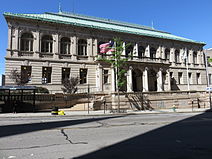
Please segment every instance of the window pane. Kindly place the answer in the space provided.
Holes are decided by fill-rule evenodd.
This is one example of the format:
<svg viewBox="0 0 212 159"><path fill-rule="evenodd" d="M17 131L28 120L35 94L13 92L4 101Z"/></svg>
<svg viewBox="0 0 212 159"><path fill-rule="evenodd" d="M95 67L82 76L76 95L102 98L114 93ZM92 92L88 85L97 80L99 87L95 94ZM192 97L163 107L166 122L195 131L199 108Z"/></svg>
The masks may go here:
<svg viewBox="0 0 212 159"><path fill-rule="evenodd" d="M21 66L21 79L22 83L28 83L26 82L31 81L31 73L32 67L30 66Z"/></svg>
<svg viewBox="0 0 212 159"><path fill-rule="evenodd" d="M50 67L43 67L42 72L42 78L44 83L51 83L51 78L52 68Z"/></svg>
<svg viewBox="0 0 212 159"><path fill-rule="evenodd" d="M88 83L87 82L87 69L80 69L80 84Z"/></svg>

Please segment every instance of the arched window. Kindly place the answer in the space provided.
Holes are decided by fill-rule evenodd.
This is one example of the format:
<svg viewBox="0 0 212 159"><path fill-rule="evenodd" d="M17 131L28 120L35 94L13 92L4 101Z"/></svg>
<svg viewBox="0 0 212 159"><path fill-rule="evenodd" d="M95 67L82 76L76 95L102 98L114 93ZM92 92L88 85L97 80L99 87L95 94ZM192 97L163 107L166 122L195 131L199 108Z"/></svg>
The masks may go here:
<svg viewBox="0 0 212 159"><path fill-rule="evenodd" d="M127 45L126 51L126 55L125 53L126 57L129 57L129 55L132 56L133 54L133 47L134 46L130 45L128 47Z"/></svg>
<svg viewBox="0 0 212 159"><path fill-rule="evenodd" d="M33 51L33 35L30 33L23 33L21 37L20 44L21 42L20 46L20 50L23 51Z"/></svg>
<svg viewBox="0 0 212 159"><path fill-rule="evenodd" d="M179 54L179 50L175 50L175 63L179 63L180 61L180 57L179 59L180 55Z"/></svg>
<svg viewBox="0 0 212 159"><path fill-rule="evenodd" d="M138 58L140 58L144 57L145 53L145 48L143 46L139 46L138 49Z"/></svg>
<svg viewBox="0 0 212 159"><path fill-rule="evenodd" d="M193 64L197 64L197 52L193 52Z"/></svg>
<svg viewBox="0 0 212 159"><path fill-rule="evenodd" d="M64 37L62 39L61 37L60 46L60 54L70 54L70 47L71 43L70 38Z"/></svg>
<svg viewBox="0 0 212 159"><path fill-rule="evenodd" d="M150 58L152 59L156 58L156 49L155 48L151 48L150 51Z"/></svg>
<svg viewBox="0 0 212 159"><path fill-rule="evenodd" d="M41 43L41 52L50 53L54 52L53 51L53 40L52 36L48 35L44 35L42 38Z"/></svg>
<svg viewBox="0 0 212 159"><path fill-rule="evenodd" d="M166 60L170 60L170 49L165 49L165 58Z"/></svg>
<svg viewBox="0 0 212 159"><path fill-rule="evenodd" d="M78 55L81 55L86 56L87 54L87 41L83 39L79 39L78 42Z"/></svg>

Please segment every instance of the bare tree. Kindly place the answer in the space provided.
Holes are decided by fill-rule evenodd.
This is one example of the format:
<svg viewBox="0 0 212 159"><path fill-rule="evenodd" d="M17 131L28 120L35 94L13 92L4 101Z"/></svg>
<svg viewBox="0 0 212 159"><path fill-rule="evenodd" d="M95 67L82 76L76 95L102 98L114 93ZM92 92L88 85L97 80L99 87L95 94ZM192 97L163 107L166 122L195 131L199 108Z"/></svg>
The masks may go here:
<svg viewBox="0 0 212 159"><path fill-rule="evenodd" d="M22 86L28 83L30 79L30 77L27 73L23 73L19 72L16 68L15 70L12 70L9 75L9 76L15 83L17 85L21 86L22 84Z"/></svg>
<svg viewBox="0 0 212 159"><path fill-rule="evenodd" d="M79 78L77 77L70 77L72 78L67 78L63 80L63 88L61 88L64 93L68 93L72 94L76 93L77 89L77 85L79 84Z"/></svg>

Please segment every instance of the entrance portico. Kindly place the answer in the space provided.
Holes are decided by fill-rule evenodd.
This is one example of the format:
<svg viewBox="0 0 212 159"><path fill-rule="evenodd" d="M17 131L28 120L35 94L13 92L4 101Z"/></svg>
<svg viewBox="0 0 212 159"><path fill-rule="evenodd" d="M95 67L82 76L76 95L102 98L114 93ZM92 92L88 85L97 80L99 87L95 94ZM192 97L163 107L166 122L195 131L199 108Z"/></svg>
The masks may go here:
<svg viewBox="0 0 212 159"><path fill-rule="evenodd" d="M128 68L127 77L127 92L141 92L156 91L160 92L161 91L170 91L170 82L168 70L167 68L158 68L149 66L143 67L145 66L139 66L133 65Z"/></svg>

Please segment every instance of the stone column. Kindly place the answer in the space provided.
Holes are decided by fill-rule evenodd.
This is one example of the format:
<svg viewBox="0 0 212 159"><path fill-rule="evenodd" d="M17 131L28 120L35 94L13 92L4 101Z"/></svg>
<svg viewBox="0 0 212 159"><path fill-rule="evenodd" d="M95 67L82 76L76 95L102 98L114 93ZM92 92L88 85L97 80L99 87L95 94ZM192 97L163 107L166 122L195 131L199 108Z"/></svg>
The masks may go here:
<svg viewBox="0 0 212 159"><path fill-rule="evenodd" d="M197 54L198 55L197 58L197 63L201 65L205 64L204 63L204 59L203 52L202 51L198 51Z"/></svg>
<svg viewBox="0 0 212 159"><path fill-rule="evenodd" d="M168 69L166 72L167 84L166 92L167 91L171 91L171 82L170 71Z"/></svg>
<svg viewBox="0 0 212 159"><path fill-rule="evenodd" d="M54 34L56 35L53 35L54 42L53 43L53 59L59 59L59 54L58 56L59 50L59 34Z"/></svg>
<svg viewBox="0 0 212 159"><path fill-rule="evenodd" d="M116 90L116 81L115 83L116 79L114 67L111 67L111 92L115 92Z"/></svg>
<svg viewBox="0 0 212 159"><path fill-rule="evenodd" d="M183 57L185 49L180 49L180 61L183 65L184 64L184 60Z"/></svg>
<svg viewBox="0 0 212 159"><path fill-rule="evenodd" d="M75 36L73 37L71 37L71 50L72 58L71 59L75 61L76 61L77 57L77 37Z"/></svg>
<svg viewBox="0 0 212 159"><path fill-rule="evenodd" d="M203 66L204 68L204 64L205 58L204 60L204 55L203 51L200 51L201 57L200 61L202 62L200 62Z"/></svg>
<svg viewBox="0 0 212 159"><path fill-rule="evenodd" d="M130 66L128 71L127 72L127 92L132 92L133 91L132 84L133 80L132 82L132 67Z"/></svg>
<svg viewBox="0 0 212 159"><path fill-rule="evenodd" d="M156 58L161 58L161 46L159 46L156 52Z"/></svg>
<svg viewBox="0 0 212 159"><path fill-rule="evenodd" d="M97 66L97 79L96 77L97 81L96 82L98 91L103 91L103 74L102 76L103 72L102 67L99 63Z"/></svg>
<svg viewBox="0 0 212 159"><path fill-rule="evenodd" d="M175 62L175 48L171 48L170 51L170 62L173 62L171 63Z"/></svg>
<svg viewBox="0 0 212 159"><path fill-rule="evenodd" d="M89 38L87 41L87 52L88 60L91 61L92 59L92 52L93 48L92 44L93 42L92 38Z"/></svg>
<svg viewBox="0 0 212 159"><path fill-rule="evenodd" d="M150 45L148 45L145 50L145 57L150 57Z"/></svg>
<svg viewBox="0 0 212 159"><path fill-rule="evenodd" d="M97 39L93 39L93 56L96 56L98 53L98 44Z"/></svg>
<svg viewBox="0 0 212 159"><path fill-rule="evenodd" d="M40 35L39 31L37 31L33 33L34 38L33 45L33 50L34 52L33 57L35 58L39 58L40 46Z"/></svg>
<svg viewBox="0 0 212 159"><path fill-rule="evenodd" d="M193 57L193 50L188 50L189 52L189 63L193 65L191 66L194 66Z"/></svg>
<svg viewBox="0 0 212 159"><path fill-rule="evenodd" d="M164 59L165 59L165 47L163 46L161 46L161 58Z"/></svg>
<svg viewBox="0 0 212 159"><path fill-rule="evenodd" d="M19 44L19 29L17 28L13 28L15 29L14 32L13 38L12 41L13 41L12 44L13 56L16 57L18 56Z"/></svg>
<svg viewBox="0 0 212 159"><path fill-rule="evenodd" d="M162 68L160 68L157 74L157 91L163 91L163 83L162 72Z"/></svg>
<svg viewBox="0 0 212 159"><path fill-rule="evenodd" d="M143 80L143 92L148 92L149 91L148 82L148 69L146 66L143 72L143 78L142 76Z"/></svg>
<svg viewBox="0 0 212 159"><path fill-rule="evenodd" d="M136 59L138 58L138 44L136 43L134 47L134 49L133 56L137 56L132 58Z"/></svg>
<svg viewBox="0 0 212 159"><path fill-rule="evenodd" d="M124 41L123 43L123 50L122 55L125 56L126 56L126 49L125 46L126 48L126 43Z"/></svg>
<svg viewBox="0 0 212 159"><path fill-rule="evenodd" d="M12 26L8 25L8 47L6 48L8 48L6 56L8 57L11 56L12 42Z"/></svg>

